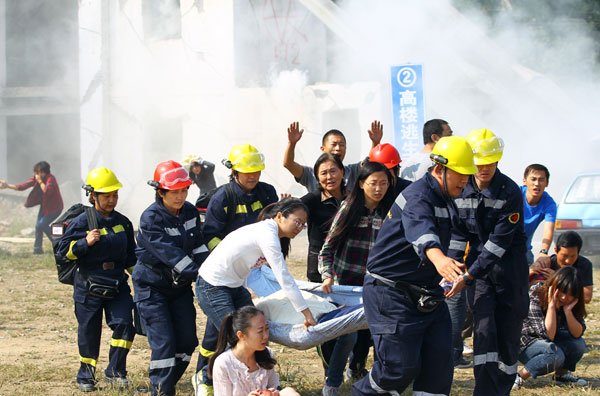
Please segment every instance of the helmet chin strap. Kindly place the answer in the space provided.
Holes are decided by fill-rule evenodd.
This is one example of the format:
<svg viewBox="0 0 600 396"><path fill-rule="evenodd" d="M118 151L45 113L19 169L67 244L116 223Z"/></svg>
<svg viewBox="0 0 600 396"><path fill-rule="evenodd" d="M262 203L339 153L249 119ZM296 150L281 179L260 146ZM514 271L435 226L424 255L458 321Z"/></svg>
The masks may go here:
<svg viewBox="0 0 600 396"><path fill-rule="evenodd" d="M451 198L447 187L447 179L446 177L447 173L447 169L444 165L443 170L443 189L444 194L447 198Z"/></svg>
<svg viewBox="0 0 600 396"><path fill-rule="evenodd" d="M94 199L95 205L96 205L104 212L109 213L109 211L105 210L100 203L97 193L94 193Z"/></svg>

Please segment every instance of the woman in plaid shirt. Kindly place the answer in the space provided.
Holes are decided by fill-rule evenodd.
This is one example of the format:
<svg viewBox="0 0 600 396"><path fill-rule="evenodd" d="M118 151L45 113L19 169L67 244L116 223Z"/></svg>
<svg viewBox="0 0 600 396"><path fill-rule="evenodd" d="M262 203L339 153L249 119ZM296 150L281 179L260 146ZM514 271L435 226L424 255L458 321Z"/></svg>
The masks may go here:
<svg viewBox="0 0 600 396"><path fill-rule="evenodd" d="M359 170L357 181L349 197L343 202L334 218L324 244L319 255L319 268L323 281L322 289L326 293L331 293L332 284L362 286L365 274L368 255L386 215L394 200L393 178L384 164L366 161ZM364 371L370 343L370 334L367 329L357 333L349 334L338 338L329 361L326 384L323 390L323 396L339 395L339 387L343 380L343 371L352 347L355 353L350 362L350 376L357 377Z"/></svg>
<svg viewBox="0 0 600 396"><path fill-rule="evenodd" d="M588 382L571 374L580 359L585 351L585 342L582 336L585 330L584 318L586 314L583 292L583 283L576 269L572 267L565 267L559 270L546 282L533 285L530 290L530 306L529 313L523 324L520 342L520 352L519 359L524 365L517 375L513 389L519 389L527 378L547 374L554 371L554 380L558 383L568 384L570 383L585 386Z"/></svg>

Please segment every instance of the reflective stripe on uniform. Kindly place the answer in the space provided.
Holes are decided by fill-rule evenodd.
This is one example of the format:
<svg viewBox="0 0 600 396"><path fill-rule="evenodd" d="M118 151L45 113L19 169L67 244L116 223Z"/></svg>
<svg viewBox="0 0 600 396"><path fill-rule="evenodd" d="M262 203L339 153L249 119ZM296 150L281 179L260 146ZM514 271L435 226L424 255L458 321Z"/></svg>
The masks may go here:
<svg viewBox="0 0 600 396"><path fill-rule="evenodd" d="M451 240L449 245L449 249L464 251L466 249L467 243L465 242L455 240Z"/></svg>
<svg viewBox="0 0 600 396"><path fill-rule="evenodd" d="M130 341L122 339L117 339L111 338L110 345L114 347L118 347L127 349L131 349L132 343L132 341Z"/></svg>
<svg viewBox="0 0 600 396"><path fill-rule="evenodd" d="M201 355L208 358L212 356L216 352L208 350L202 347L200 347L200 351L199 351Z"/></svg>
<svg viewBox="0 0 600 396"><path fill-rule="evenodd" d="M198 253L208 252L208 247L207 249L206 245L201 245L201 246L197 248L192 251L192 254L200 254Z"/></svg>
<svg viewBox="0 0 600 396"><path fill-rule="evenodd" d="M236 214L243 213L248 213L246 205L237 205L236 208L235 212ZM228 207L225 207L224 210L226 214L228 211Z"/></svg>
<svg viewBox="0 0 600 396"><path fill-rule="evenodd" d="M112 229L115 234L121 232L125 231L124 227L122 227L124 226L119 224L119 225L114 226Z"/></svg>
<svg viewBox="0 0 600 396"><path fill-rule="evenodd" d="M474 365L482 365L488 363L498 363L498 369L509 375L513 375L517 373L518 363L512 365L508 365L498 359L498 352L487 352L489 353L474 356Z"/></svg>
<svg viewBox="0 0 600 396"><path fill-rule="evenodd" d="M254 213L256 211L263 208L263 206L261 202L259 201L255 201L255 202L251 204L251 208Z"/></svg>
<svg viewBox="0 0 600 396"><path fill-rule="evenodd" d="M449 212L447 208L435 207L434 208L434 213L436 217L445 218L449 218Z"/></svg>
<svg viewBox="0 0 600 396"><path fill-rule="evenodd" d="M85 358L80 355L80 362L85 363L83 364L88 364L94 367L96 367L97 361L96 359L90 358Z"/></svg>
<svg viewBox="0 0 600 396"><path fill-rule="evenodd" d="M197 218L192 218L184 223L184 228L186 231L191 229L192 228L196 227L197 223Z"/></svg>
<svg viewBox="0 0 600 396"><path fill-rule="evenodd" d="M165 227L165 231L168 235L173 236L177 236L181 235L179 230L176 228L169 228Z"/></svg>
<svg viewBox="0 0 600 396"><path fill-rule="evenodd" d="M210 251L212 251L221 241L221 239L217 237L213 237L208 243L207 246Z"/></svg>
<svg viewBox="0 0 600 396"><path fill-rule="evenodd" d="M189 362L191 359L191 355L190 355L183 353L178 353L175 355L177 360L178 359L179 359L185 362Z"/></svg>
<svg viewBox="0 0 600 396"><path fill-rule="evenodd" d="M422 234L417 240L413 242L413 245L416 246L423 244L430 241L440 243L440 240L438 236L434 234Z"/></svg>
<svg viewBox="0 0 600 396"><path fill-rule="evenodd" d="M469 209L476 208L478 204L478 203L477 199L467 198L457 198L456 200L455 198L455 203L459 209Z"/></svg>
<svg viewBox="0 0 600 396"><path fill-rule="evenodd" d="M502 258L502 257L506 251L505 249L501 247L489 240L485 243L484 248L487 250L498 257L498 258Z"/></svg>
<svg viewBox="0 0 600 396"><path fill-rule="evenodd" d="M159 369L171 367L175 367L176 363L174 356L173 358L169 358L160 360L151 360L149 368L150 370L155 369Z"/></svg>
<svg viewBox="0 0 600 396"><path fill-rule="evenodd" d="M369 381L372 389L381 394L385 394L389 393L391 395L396 396L400 396L400 395L397 391L391 390L385 390L380 387L374 380L372 376L372 371L373 370L369 371Z"/></svg>
<svg viewBox="0 0 600 396"><path fill-rule="evenodd" d="M475 355L473 359L474 365L480 365L485 364L489 362L498 362L498 353L496 352L489 352L485 354Z"/></svg>
<svg viewBox="0 0 600 396"><path fill-rule="evenodd" d="M193 263L193 261L189 256L185 256L175 265L174 269L176 270L180 273L192 263Z"/></svg>
<svg viewBox="0 0 600 396"><path fill-rule="evenodd" d="M513 375L517 373L518 369L518 363L516 363L512 365L506 365L504 362L498 361L498 369L502 371L508 375Z"/></svg>
<svg viewBox="0 0 600 396"><path fill-rule="evenodd" d="M72 250L77 241L71 241L70 244L69 249L66 255L67 258L71 260L77 260L78 258L79 257L75 256Z"/></svg>
<svg viewBox="0 0 600 396"><path fill-rule="evenodd" d="M502 209L506 202L505 200L497 200L486 198L484 198L484 206L488 208L501 209Z"/></svg>
<svg viewBox="0 0 600 396"><path fill-rule="evenodd" d="M402 194L399 194L395 201L395 203L399 206L401 210L404 210L404 208L406 204L406 200Z"/></svg>

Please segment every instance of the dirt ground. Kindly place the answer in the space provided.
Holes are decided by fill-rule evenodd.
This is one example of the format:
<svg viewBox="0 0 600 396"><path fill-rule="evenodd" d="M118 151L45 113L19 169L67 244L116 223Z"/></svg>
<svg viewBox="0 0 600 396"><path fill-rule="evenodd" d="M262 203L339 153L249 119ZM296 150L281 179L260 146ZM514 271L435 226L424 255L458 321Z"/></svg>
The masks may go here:
<svg viewBox="0 0 600 396"><path fill-rule="evenodd" d="M75 382L75 377L78 366L77 337L77 325L73 311L72 287L58 283L49 244L45 241L46 255L31 256L32 239L22 237L19 230L33 225L37 211L20 211L16 218L6 219L7 204L0 199L0 289L2 297L0 308L0 395L79 395ZM511 393L515 395L600 395L600 339L599 308L600 291L596 287L594 300L590 307L585 336L588 347L588 351L578 366L577 374L589 380L590 386L583 388L553 386L548 376L527 382L523 389ZM278 360L278 370L282 384L296 388L303 396L320 395L323 382L323 371L316 350L299 351L278 345L272 344ZM125 391L117 391L101 384L100 391L92 394L112 395L134 394L136 388L148 386L147 369L150 358L150 350L145 337L137 336L128 359L128 370L134 386ZM293 244L292 257L289 261L290 268L295 277L304 280L306 247L306 236L302 233ZM452 395L470 395L473 389L472 369L456 370ZM98 361L97 378L102 380L108 357L108 343L112 333L105 325L102 336L101 356ZM178 386L178 395L194 395L190 380L195 368L197 354L194 354L191 365ZM198 308L197 322L199 339L203 333L205 317ZM344 395L350 395L350 384L345 384L342 389ZM600 271L596 268L594 277L596 284L600 284ZM407 389L404 395L413 393Z"/></svg>

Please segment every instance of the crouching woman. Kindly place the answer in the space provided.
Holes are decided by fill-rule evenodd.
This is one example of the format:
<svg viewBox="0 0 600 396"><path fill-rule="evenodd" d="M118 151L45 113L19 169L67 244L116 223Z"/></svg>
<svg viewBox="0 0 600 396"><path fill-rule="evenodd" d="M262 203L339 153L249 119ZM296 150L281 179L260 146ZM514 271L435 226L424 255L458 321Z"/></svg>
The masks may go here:
<svg viewBox="0 0 600 396"><path fill-rule="evenodd" d="M524 365L517 375L513 389L519 388L528 377L534 378L554 371L554 380L559 384L573 384L585 386L588 382L572 374L585 351L585 342L582 336L585 329L584 318L586 314L583 293L583 283L576 269L572 267L564 267L559 270L549 279L544 283L533 285L530 290L530 307L528 317L524 322L520 344L520 352L519 359Z"/></svg>

